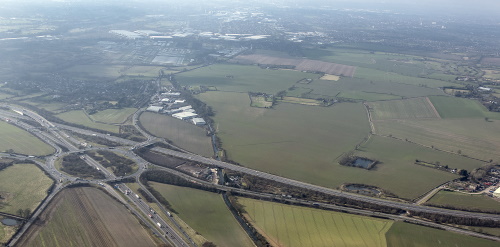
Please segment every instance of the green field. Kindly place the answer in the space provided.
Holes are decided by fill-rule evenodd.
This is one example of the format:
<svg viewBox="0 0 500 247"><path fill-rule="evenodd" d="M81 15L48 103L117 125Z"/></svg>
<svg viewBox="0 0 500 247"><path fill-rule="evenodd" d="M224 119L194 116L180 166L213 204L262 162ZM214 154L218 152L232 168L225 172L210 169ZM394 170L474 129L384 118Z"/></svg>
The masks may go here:
<svg viewBox="0 0 500 247"><path fill-rule="evenodd" d="M151 183L155 189L161 193L171 204L174 209L178 212L178 216L184 220L190 226L210 241L221 247L225 246L229 247L238 246L254 246L251 240L236 220L225 204L222 198L219 194L188 188L156 183Z"/></svg>
<svg viewBox="0 0 500 247"><path fill-rule="evenodd" d="M344 180L359 183L373 185L387 190L397 195L405 198L412 199L447 181L458 178L455 174L413 164L416 159L431 162L439 161L443 165L448 165L451 167L480 167L483 163L478 161L469 159L456 155L441 152L403 141L377 136L373 136L366 144L360 147L360 151L356 152L360 156L369 158L381 161L375 168L369 171L361 169L355 173L351 173L348 178L342 174ZM347 167L352 169L356 168Z"/></svg>
<svg viewBox="0 0 500 247"><path fill-rule="evenodd" d="M334 82L330 81L316 80L309 84L305 85L300 85L300 87L307 89L312 92L303 95L303 97L313 98L328 97L333 97L339 94L344 94L346 98L350 98L371 101L376 100L399 99L403 97L419 97L431 95L445 95L443 91L438 89L390 82L388 81L375 81L367 79L353 78L343 78Z"/></svg>
<svg viewBox="0 0 500 247"><path fill-rule="evenodd" d="M8 123L0 121L0 139L2 140L0 143L0 152L6 152L6 150L12 149L16 153L30 155L34 155L38 156L49 155L55 151L52 147L46 144L36 137L27 132L26 131Z"/></svg>
<svg viewBox="0 0 500 247"><path fill-rule="evenodd" d="M395 137L431 147L432 146L439 149L481 159L487 161L491 159L495 161L500 161L500 153L497 151L500 150L500 121L496 120L491 120L488 122L481 118L472 119L455 119L450 119L409 120L381 121L374 122L376 133L383 135L391 135ZM464 167L457 167L470 170L476 167L472 164Z"/></svg>
<svg viewBox="0 0 500 247"><path fill-rule="evenodd" d="M256 66L227 64L216 64L180 74L176 76L177 80L181 85L190 86L204 85L207 86L214 86L220 91L245 92L254 92L275 93L288 88L303 78L316 79L320 76L317 74L286 70L278 70L262 69Z"/></svg>
<svg viewBox="0 0 500 247"><path fill-rule="evenodd" d="M395 222L386 235L388 247L421 247L428 246L451 247L494 247L498 246L498 242L477 238L445 231L411 224L400 222Z"/></svg>
<svg viewBox="0 0 500 247"><path fill-rule="evenodd" d="M439 116L428 99L427 97L421 97L419 98L415 98L400 100L380 101L368 103L372 116L373 120L396 119L408 119L431 118L439 118Z"/></svg>
<svg viewBox="0 0 500 247"><path fill-rule="evenodd" d="M0 171L0 192L2 196L0 200L0 211L13 214L17 214L17 210L22 209L30 209L32 213L41 201L47 196L47 191L53 182L50 178L48 178L37 166L30 164L17 164L7 168L4 170Z"/></svg>
<svg viewBox="0 0 500 247"><path fill-rule="evenodd" d="M81 125L92 128L99 129L111 132L118 133L119 131L119 127L114 125L98 123L93 122L92 120L88 118L86 114L81 110L75 110L73 111L69 111L64 113L58 114L56 116L67 122Z"/></svg>
<svg viewBox="0 0 500 247"><path fill-rule="evenodd" d="M169 116L148 112L141 113L140 120L141 124L149 133L169 140L173 142L173 144L189 151L205 156L209 157L213 156L213 150L210 137L206 135L206 130L193 124Z"/></svg>
<svg viewBox="0 0 500 247"><path fill-rule="evenodd" d="M160 66L140 66L118 65L87 64L89 65L77 65L69 68L64 71L66 74L76 77L87 78L91 77L98 78L108 78L113 79L122 76L129 76L144 77L153 78L158 77L160 70L165 68ZM172 71L165 70L165 74Z"/></svg>
<svg viewBox="0 0 500 247"><path fill-rule="evenodd" d="M489 112L486 108L477 101L469 99L453 97L439 97L433 96L429 98L442 118L484 118L486 117L494 119L500 120L500 113Z"/></svg>
<svg viewBox="0 0 500 247"><path fill-rule="evenodd" d="M401 97L402 96L390 95L392 94L379 93L365 92L361 91L347 90L348 91L343 91L338 94L337 97L342 98L358 100L367 101L374 101L385 100L400 99Z"/></svg>
<svg viewBox="0 0 500 247"><path fill-rule="evenodd" d="M103 111L100 111L89 116L95 121L111 124L121 124L125 122L130 115L134 114L137 109L135 108L125 108L121 109L107 109Z"/></svg>
<svg viewBox="0 0 500 247"><path fill-rule="evenodd" d="M442 183L458 176L413 164L416 159L436 161L452 166L477 167L483 163L459 156L436 151L413 144L382 137L373 138L366 147L362 147L360 155L373 157L382 162L372 171L339 165L337 159L343 153L351 150L366 137L369 131L366 114L362 104L346 103L336 104L331 107L316 107L311 111L311 106L306 106L291 104L277 104L273 110L248 107L248 97L244 94L217 92L210 92L199 95L200 99L212 106L217 113L215 117L215 127L229 158L247 167L323 186L335 188L344 183L360 183L378 186L405 198L414 198ZM422 175L419 180L413 179L416 174Z"/></svg>
<svg viewBox="0 0 500 247"><path fill-rule="evenodd" d="M362 246L383 247L387 246L385 234L390 229L393 222L389 220L379 219L336 212L279 204L265 201L243 198L238 198L238 202L243 205L246 212L246 216L250 221L253 226L259 230L273 246L282 246L291 247L295 246L302 247L309 246L313 247L322 246Z"/></svg>
<svg viewBox="0 0 500 247"><path fill-rule="evenodd" d="M427 203L434 205L439 205L444 206L448 205L456 208L485 210L486 211L495 211L500 212L500 202L496 201L493 199L485 195L472 195L458 192L446 191L440 191L431 198Z"/></svg>

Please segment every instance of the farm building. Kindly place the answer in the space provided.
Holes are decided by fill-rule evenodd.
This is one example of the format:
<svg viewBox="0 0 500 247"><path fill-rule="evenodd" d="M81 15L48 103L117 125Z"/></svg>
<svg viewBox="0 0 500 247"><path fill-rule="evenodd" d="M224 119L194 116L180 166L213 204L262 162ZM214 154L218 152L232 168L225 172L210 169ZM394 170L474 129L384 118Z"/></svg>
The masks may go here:
<svg viewBox="0 0 500 247"><path fill-rule="evenodd" d="M165 93L162 93L161 96L180 96L180 93L178 92L169 92Z"/></svg>
<svg viewBox="0 0 500 247"><path fill-rule="evenodd" d="M162 98L161 101L163 103L170 103L173 101L171 99L167 98Z"/></svg>
<svg viewBox="0 0 500 247"><path fill-rule="evenodd" d="M170 109L172 110L166 110L165 112L167 115L171 115L177 113L182 112L182 110L176 109Z"/></svg>
<svg viewBox="0 0 500 247"><path fill-rule="evenodd" d="M185 120L198 116L197 114L189 112L182 112L178 113L172 114L172 117L179 118L177 119Z"/></svg>
<svg viewBox="0 0 500 247"><path fill-rule="evenodd" d="M190 105L186 106L185 106L177 108L178 110L185 111L192 109L192 106Z"/></svg>
<svg viewBox="0 0 500 247"><path fill-rule="evenodd" d="M161 106L149 106L146 110L146 111L157 112L157 113L163 110L163 107Z"/></svg>
<svg viewBox="0 0 500 247"><path fill-rule="evenodd" d="M204 119L202 118L194 118L191 120L193 124L198 125L205 125L206 123Z"/></svg>
<svg viewBox="0 0 500 247"><path fill-rule="evenodd" d="M185 100L175 100L174 103L176 104L181 103L185 103Z"/></svg>
<svg viewBox="0 0 500 247"><path fill-rule="evenodd" d="M493 194L493 196L500 198L500 186Z"/></svg>

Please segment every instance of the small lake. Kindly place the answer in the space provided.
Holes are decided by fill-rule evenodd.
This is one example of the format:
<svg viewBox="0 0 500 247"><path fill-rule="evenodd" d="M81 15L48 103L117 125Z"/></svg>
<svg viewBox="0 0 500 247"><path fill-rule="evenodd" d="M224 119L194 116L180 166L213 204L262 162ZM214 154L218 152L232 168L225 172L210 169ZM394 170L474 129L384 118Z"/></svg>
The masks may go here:
<svg viewBox="0 0 500 247"><path fill-rule="evenodd" d="M363 168L368 169L370 166L374 161L367 159L361 158L357 158L352 165L352 166L359 167Z"/></svg>
<svg viewBox="0 0 500 247"><path fill-rule="evenodd" d="M7 218L2 220L1 219L1 223L8 226L15 226L19 224L20 224L20 222L14 219Z"/></svg>

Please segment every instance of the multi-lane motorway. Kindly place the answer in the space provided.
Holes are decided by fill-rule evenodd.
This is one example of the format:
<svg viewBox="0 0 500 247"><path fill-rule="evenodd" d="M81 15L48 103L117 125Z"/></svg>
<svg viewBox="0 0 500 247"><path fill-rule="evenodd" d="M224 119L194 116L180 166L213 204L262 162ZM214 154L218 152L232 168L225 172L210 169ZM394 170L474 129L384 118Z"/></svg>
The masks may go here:
<svg viewBox="0 0 500 247"><path fill-rule="evenodd" d="M62 130L68 130L82 134L104 138L121 144L125 147L112 150L121 153L139 164L138 171L126 177L138 177L145 169L148 163L129 150L151 144L159 139L138 128L148 140L141 143L109 135L60 124L51 123L35 112L12 106L8 107L24 114L14 114L10 111L0 110L0 118L9 120L14 124L32 133L56 149L56 153L48 157L45 164L38 162L40 166L48 172L55 180L69 184L81 182L81 180L55 170L54 161L60 156L69 153L84 151L77 148L79 142ZM216 160L191 153L181 152L163 148L155 147L154 150L168 155L252 175L308 190L320 192L334 196L347 198L388 207L396 208L412 212L422 212L473 218L480 219L487 219L500 221L500 215L485 214L429 207L408 203L391 201L354 194L298 181ZM163 219L157 214L152 214L151 208L135 194L126 192L131 190L124 184L119 184L118 188L127 198L127 202L132 204L145 215L152 216L146 218L158 228L153 231L160 234L160 238L164 240L168 239L170 243L176 246L195 246L194 242L184 233L172 219ZM87 163L92 166L100 169L105 175L107 179L83 181L102 185L102 182L116 180L116 176L103 167L89 156L84 156ZM50 201L64 186L59 182L40 208L32 215L38 215ZM12 119L26 119L26 117L33 119L45 128L47 132L41 131L26 123ZM9 245L16 242L31 223L33 216L19 233L15 236ZM137 127L137 118L140 111L133 115L133 123ZM65 147L69 152L63 152L59 146ZM183 239L177 232L183 232ZM324 207L329 207L326 203ZM187 243L184 239L188 239Z"/></svg>

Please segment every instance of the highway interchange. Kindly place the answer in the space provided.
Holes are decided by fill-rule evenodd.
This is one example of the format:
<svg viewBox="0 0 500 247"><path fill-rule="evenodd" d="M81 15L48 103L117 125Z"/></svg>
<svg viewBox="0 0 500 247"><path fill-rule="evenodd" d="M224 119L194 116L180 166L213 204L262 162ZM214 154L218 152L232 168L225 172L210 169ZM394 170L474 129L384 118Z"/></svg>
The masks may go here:
<svg viewBox="0 0 500 247"><path fill-rule="evenodd" d="M110 135L57 123L51 123L35 112L15 106L3 105L3 108L9 108L17 113L4 109L0 109L0 118L28 131L56 149L54 154L47 157L45 163L31 157L22 156L16 157L33 160L57 181L54 188L23 227L11 240L8 246L14 246L15 244L59 191L70 185L81 183L88 183L101 186L121 201L144 222L148 225L159 238L175 246L197 246L172 217L163 218L151 209L139 196L134 193L123 183L116 184L117 190L112 188L105 182L116 181L117 177L88 155L83 154L87 163L91 166L97 168L105 174L106 179L83 180L58 171L55 167L55 162L58 158L71 153L79 153L83 151L104 149L120 153L138 164L138 170L133 174L128 175L122 178L133 177L138 178L150 164L133 153L133 149L149 145L160 140L144 131L138 126L138 117L142 110L137 111L133 116L133 125L148 139L143 142L137 142ZM354 194L302 182L201 156L193 153L176 151L155 146L153 150L171 156L252 175L262 178L301 188L324 193L330 195L415 212L422 212L500 221L500 215L478 213L436 208L407 203L391 201ZM500 242L500 238L485 235L404 216L376 213L365 210L355 209L328 204L314 204L322 207L354 213L380 216L397 220L411 221L465 234L491 239ZM66 132L71 131L90 136L95 136L122 144L119 148L94 147L82 149L78 148L80 142ZM242 194L269 197L277 196L210 184L223 191L237 191ZM29 118L38 122L47 132L18 120L28 120ZM281 199L285 200L291 200L295 203L307 205L311 205L312 202L295 199ZM183 177L188 176L172 169L160 168ZM158 202L156 202L165 215L169 215L168 211ZM65 147L69 151L63 151L61 147ZM120 190L122 197L115 192ZM143 190L147 190L139 183ZM193 180L190 176L188 179Z"/></svg>

